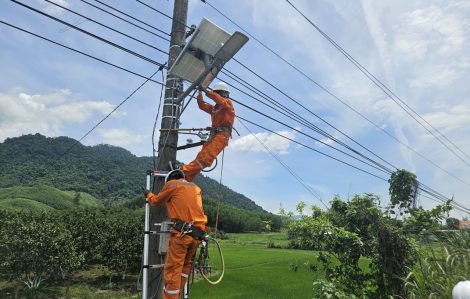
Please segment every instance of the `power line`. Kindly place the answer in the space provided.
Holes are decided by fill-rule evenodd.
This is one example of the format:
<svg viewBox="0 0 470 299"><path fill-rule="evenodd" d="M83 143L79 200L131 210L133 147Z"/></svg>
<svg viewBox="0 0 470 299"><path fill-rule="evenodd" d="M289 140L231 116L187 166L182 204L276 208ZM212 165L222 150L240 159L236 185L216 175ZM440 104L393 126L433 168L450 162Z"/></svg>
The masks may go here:
<svg viewBox="0 0 470 299"><path fill-rule="evenodd" d="M133 55L149 62L156 65L161 66L162 64L144 56L130 50L124 47L118 45L110 41L100 37L80 28L73 25L67 22L61 20L50 15L40 11L34 8L22 3L15 0L9 0L33 11L43 15L56 21L71 27L74 29L86 34L99 40L117 48L123 51Z"/></svg>
<svg viewBox="0 0 470 299"><path fill-rule="evenodd" d="M414 113L427 124L451 143L455 147L461 152L465 155L470 158L468 155L467 155L459 148L434 127L430 124L422 117L410 107L396 95L379 80L374 76L341 47L335 42L325 33L308 18L297 8L288 0L285 0L300 14L318 31L331 43L350 61L362 72L378 87L387 95L401 108L441 143L446 147L456 156L466 164L470 167L470 165L458 155L436 136L418 120L408 111L395 100L392 96L393 95L402 103L409 109ZM391 94L387 93L388 90Z"/></svg>
<svg viewBox="0 0 470 299"><path fill-rule="evenodd" d="M0 20L0 23L2 23L6 25L24 32L55 44L83 55L101 62L122 70L132 74L148 80L161 85L165 85L163 83L159 82L147 77L134 72L124 68L108 62L101 59L85 53L67 46L54 41L39 35L18 27L8 23Z"/></svg>
<svg viewBox="0 0 470 299"><path fill-rule="evenodd" d="M171 41L170 40L155 33L147 29L140 26L125 19L103 9L84 0L80 0L83 2L93 7L119 19L147 32L152 34L163 39L167 41Z"/></svg>
<svg viewBox="0 0 470 299"><path fill-rule="evenodd" d="M154 73L148 78L136 89L118 105L107 115L93 127L82 137L66 150L55 159L44 166L43 172L47 172L52 165L54 164L71 150L78 144L95 129L109 117L113 113L127 101L131 97L143 86L149 81L155 81L150 79L160 71L162 71L164 67L162 63L158 70ZM47 39L39 36L33 33L27 31L20 28L7 23L0 20L0 22L4 24L12 27L22 31L36 36L67 48L67 47ZM163 83L157 82L163 86ZM20 188L17 192L22 189ZM80 53L83 54L85 53Z"/></svg>
<svg viewBox="0 0 470 299"><path fill-rule="evenodd" d="M410 150L438 168L468 186L470 185L442 168L407 145L376 124L365 116L359 112L343 101L338 97L322 86L317 82L303 72L274 51L243 28L208 2L207 1L203 1L220 14L260 44L299 73L316 85L321 89L337 100L360 116L374 126ZM235 61L261 79L273 87L275 86L266 80L238 61L234 58ZM279 92L283 93L283 92L276 88Z"/></svg>
<svg viewBox="0 0 470 299"><path fill-rule="evenodd" d="M146 25L147 26L156 30L169 36L171 35L169 34L164 31L149 24L138 19L115 8L114 8L111 6L98 0L93 0L103 5L128 17L141 23Z"/></svg>
<svg viewBox="0 0 470 299"><path fill-rule="evenodd" d="M162 101L163 91L163 87L164 85L162 84L161 87L159 103L155 120L152 132L152 152L154 165L154 169L157 169L155 157L155 144L154 139L157 122L159 114ZM162 74L162 82L164 81L163 71Z"/></svg>
<svg viewBox="0 0 470 299"><path fill-rule="evenodd" d="M379 165L381 167L386 169L386 171L391 172L391 170L386 168L382 165L381 165L374 161L366 157L361 154L359 155L361 155L367 159L371 161L375 164ZM227 17L224 15L224 16L237 26L247 33L251 36L256 40L259 42L259 41L250 34L244 30L242 29L244 28L242 28L236 24ZM375 124L373 122L374 125L380 129L385 132L390 136L397 140L398 141L403 144L403 143L399 141L399 140L392 136L381 128ZM438 166L427 159L425 157L425 159L432 163L434 165L438 167L443 170L443 169ZM330 135L331 137L327 137L333 140L336 139L335 137ZM270 49L268 47L269 50L278 56L282 59L282 57L281 57L275 53ZM350 108L360 115L365 118L364 116L363 116L359 113L350 107ZM330 92L325 89L325 91L326 91L332 95ZM215 9L213 6L208 3L209 5ZM221 12L216 9L217 11L223 15ZM265 45L260 42L261 44L267 48ZM309 78L311 80L316 84L319 85L311 79ZM293 67L300 72L300 71L293 66L291 65ZM360 161L365 163L364 161L357 159ZM372 123L371 121L366 118L368 121ZM343 103L349 107L348 105L343 102ZM451 174L446 171L446 173L447 173L451 175ZM368 164L370 167L371 165L367 163L365 164ZM137 0L135 0L139 2L141 1ZM275 110L279 112L279 111L273 108ZM354 149L353 151L357 153ZM387 164L389 162L387 162L384 160ZM324 89L324 88L320 86L320 87ZM452 175L452 176L456 178L456 177ZM445 196L440 195L443 197ZM277 89L277 90L281 91L278 89ZM334 138L331 138L332 136ZM202 1L205 2L207 1ZM284 58L283 60L285 61ZM286 62L288 63L287 60ZM340 101L342 102L341 99ZM347 137L349 138L348 135ZM360 145L359 142L358 144ZM409 148L408 145L407 147ZM415 152L414 149L413 151ZM377 154L376 156L378 157ZM381 159L383 160L382 157ZM282 113L281 111L280 113ZM301 131L300 133L302 133ZM309 137L311 137L310 135ZM466 182L464 182L462 181L464 183ZM82 1L83 1L84 0L82 0ZM99 2L100 1L98 1L98 2ZM171 17L170 16L170 18L171 18ZM237 60L237 62L238 62L238 61ZM289 64L290 64L290 63L289 62ZM232 74L233 74L233 73L232 72ZM303 74L303 73L302 72L302 74ZM259 75L258 74L258 76L259 76ZM233 79L233 78L232 77L232 79ZM265 79L265 81L266 81L266 80ZM238 80L238 82L239 82L239 81ZM246 88L246 85L245 86ZM240 91L241 91L241 90L240 89ZM242 90L242 92L243 92L243 91ZM246 93L245 92L245 94L246 94ZM259 94L259 93L258 92L258 94ZM285 93L284 92L284 94L285 94ZM336 98L336 97L335 96L335 98ZM338 98L338 100L339 100L339 99ZM258 101L259 101L259 100L258 99ZM269 105L268 104L268 106L269 106ZM302 105L302 107L303 107L303 106ZM272 107L271 106L271 108L272 108ZM284 113L284 115L285 115L285 114ZM271 119L272 119L272 118L271 117ZM335 127L335 129L336 129L336 128ZM321 130L321 129L320 128L320 130ZM339 130L338 129L338 131L339 131ZM324 131L323 130L323 132L324 132ZM341 133L342 133L342 132L341 131ZM354 141L354 140L353 139L353 141ZM321 141L320 140L320 142L321 142ZM356 143L357 143L357 142L356 141ZM361 146L362 146L362 145L361 144ZM405 146L406 146L406 145L405 144ZM410 149L411 149L411 148L410 147ZM367 149L366 148L366 150L367 150ZM368 151L369 151L369 150L368 149ZM371 151L371 153L372 153L372 152ZM375 155L375 154L374 153L374 155ZM420 156L421 156L421 155L420 154ZM422 157L424 158L423 156ZM380 158L380 157L379 156L379 158ZM392 166L393 166L393 165L392 164ZM376 167L374 167L374 168L375 168ZM395 166L395 168L396 168L396 167ZM444 171L445 171L445 170L444 169ZM458 178L457 177L457 179L458 179ZM460 179L459 180L461 181ZM467 183L467 185L468 185L468 184ZM96 1L97 1L97 0L96 0ZM372 167L373 167L373 166L372 166Z"/></svg>
<svg viewBox="0 0 470 299"><path fill-rule="evenodd" d="M159 13L160 14L161 14L170 19L172 20L174 19L170 16L151 6L139 0L136 0L136 1L153 10ZM185 24L176 20L174 21L176 22L183 25L189 29L192 27L188 26Z"/></svg>
<svg viewBox="0 0 470 299"><path fill-rule="evenodd" d="M368 165L375 168L388 174L392 174L392 171L372 160L371 161L378 166L384 169L380 169L346 153L343 152L327 144L322 142L315 138L302 132L263 113L255 109L243 104L233 99L231 100L235 102L270 119L275 121L293 130L306 136L322 143L336 150ZM419 189L425 191L439 199L444 202L449 199L448 198L427 186L421 183L419 184L425 187ZM262 103L260 100L250 95L236 87L230 84L228 84L243 93ZM454 201L456 205L466 209L464 206ZM274 132L258 125L257 126L274 133L278 134ZM263 103L273 109L283 114L284 114L276 109L271 107L267 104ZM295 140L289 139L290 140L297 143ZM304 146L306 145L300 144ZM287 137L282 136L285 138Z"/></svg>
<svg viewBox="0 0 470 299"><path fill-rule="evenodd" d="M70 12L97 24L113 31L127 37L145 45L161 52L165 54L169 55L169 53L165 51L151 45L133 37L126 34L122 32L103 24L83 15L74 11L64 7L49 0L44 0L49 3L50 3ZM69 29L71 28L70 26Z"/></svg>
<svg viewBox="0 0 470 299"><path fill-rule="evenodd" d="M348 163L336 158L324 153L306 145L287 137L280 134L248 120L240 116L237 116L237 118L241 119L263 129L276 135L291 141L311 150L321 154L337 161L344 164L366 173L379 179L384 181L388 181L389 180L380 177L360 168ZM242 104L241 103L232 99L230 100L237 102L238 104Z"/></svg>
<svg viewBox="0 0 470 299"><path fill-rule="evenodd" d="M245 65L234 58L232 59L259 78L278 91L285 96L290 99L313 115L318 118L337 131L376 156L382 160L396 169L397 168L374 153L372 152L338 129L313 112L306 108L294 99L255 72ZM370 122L394 139L399 142L418 155L441 170L470 187L470 184L469 184L457 177L447 171L428 159L397 139L392 135L385 131L381 128L366 118ZM226 70L228 72L253 88L257 90L261 93L257 88L235 75L230 71ZM359 113L353 109L356 113L360 114ZM333 138L327 137L333 140Z"/></svg>
<svg viewBox="0 0 470 299"><path fill-rule="evenodd" d="M223 70L222 73L251 91L257 94L263 98L277 106L281 109L288 112L288 113L293 116L289 116L282 112L267 105L269 107L299 123L305 125L309 128L316 132L341 145L358 155L381 167L389 172L393 172L392 170L382 165L381 165L352 148L335 137L316 126L307 120L286 107L265 94L255 87L245 81L239 77L230 72L234 76L238 78L238 80L229 75ZM329 125L337 130L350 139L365 149L373 154L380 159L394 168L397 169L397 168L385 160L369 150L339 130L334 127L335 126ZM310 112L309 110L301 105L301 107ZM315 114L311 113L313 114L322 120L324 120ZM248 84L251 87L247 87ZM323 122L330 124L325 121ZM239 82L243 81L244 83ZM248 94L243 92L249 96Z"/></svg>
<svg viewBox="0 0 470 299"><path fill-rule="evenodd" d="M284 162L259 139L241 120L237 117L238 120L253 137L271 154L287 171L313 195L328 209L327 205L324 203L320 195L312 188L298 175Z"/></svg>
<svg viewBox="0 0 470 299"><path fill-rule="evenodd" d="M370 164L341 150L334 147L320 140L290 126L272 117L246 105L234 99L230 99L233 101L257 113L278 123L305 136L333 149L342 153L348 156L372 167L387 174L390 174L391 172ZM232 85L229 86L231 86L238 90L242 92L244 92L237 88Z"/></svg>
<svg viewBox="0 0 470 299"><path fill-rule="evenodd" d="M82 20L82 18L80 18L80 19L76 21L73 25L77 25L76 26L80 25L88 20ZM66 27L60 30L59 33L63 33L71 29L70 27L66 26Z"/></svg>

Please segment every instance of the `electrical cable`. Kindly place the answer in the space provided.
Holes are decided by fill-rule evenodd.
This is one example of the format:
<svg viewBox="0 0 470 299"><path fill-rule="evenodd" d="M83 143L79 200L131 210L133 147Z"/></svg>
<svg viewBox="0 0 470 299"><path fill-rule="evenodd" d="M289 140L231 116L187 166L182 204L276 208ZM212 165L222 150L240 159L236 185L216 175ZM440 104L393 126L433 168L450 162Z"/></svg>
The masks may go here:
<svg viewBox="0 0 470 299"><path fill-rule="evenodd" d="M52 41L42 37L35 34L19 28L17 27L4 22L0 21L1 22L5 24L15 28L23 31L34 35L39 37L57 44L75 51L90 57L96 59L98 59L87 54L85 54L81 52L58 43ZM150 79L152 78L146 78L149 80L153 81L157 83L161 84L163 84ZM12 1L21 5L23 4L17 2L17 1L12 0ZM111 65L113 64L111 64L106 62L99 59L98 60L106 63ZM132 73L145 78L145 77L132 72L130 73ZM118 66L113 65L113 66L117 67ZM66 24L71 25L69 24L65 22ZM131 71L125 70L129 72ZM122 68L121 68L121 69L126 70Z"/></svg>
<svg viewBox="0 0 470 299"><path fill-rule="evenodd" d="M279 121L248 106L243 104L237 100L231 99L233 101L253 111L279 123L293 130L317 141L321 142L321 141L310 136L298 130ZM386 173L391 174L391 173L373 166L359 159L330 146L330 147L343 153L351 157L368 165ZM436 192L435 191L434 195L442 200L448 198ZM287 138L292 141L313 150L319 152L319 153L324 154L303 144L299 143L294 140ZM279 134L261 126L257 125L262 128L273 133L283 137L284 138L286 138L286 137ZM231 86L240 91L244 92L232 85ZM361 169L354 166L353 167L362 171L365 171ZM367 173L377 177L378 176L372 174L368 172L367 172ZM342 161L334 158L334 159L344 163L346 163ZM388 181L379 177L377 178L379 178L383 180ZM323 143L324 144L328 146L327 144L322 142ZM332 158L332 157L327 155L328 157ZM245 119L244 120L249 122L249 121ZM250 122L251 123L255 125L254 123ZM350 164L347 165L351 166Z"/></svg>
<svg viewBox="0 0 470 299"><path fill-rule="evenodd" d="M424 186L425 186L434 192L436 198L440 198L443 201L447 200L448 198L443 195L438 193L438 192L431 189L425 185L421 183L420 184ZM381 165L374 161L366 157L366 159L370 160L371 161L375 164L382 168L388 172L388 174L391 174L393 171L384 167L385 166ZM230 84L229 85L231 86L243 93L244 93L249 96L256 100L261 102L260 100L250 95L234 86ZM457 205L463 208L465 208L464 206L454 201L455 205ZM258 113L263 114L253 109L246 106L244 106ZM279 111L264 103L262 103L273 109L279 112ZM256 93L258 92L254 91L251 88L251 90ZM366 163L367 164L370 166L372 166L370 164ZM288 127L292 129L292 127L287 126ZM364 161L360 160L358 160L362 162ZM284 113L280 112L281 113L285 115ZM285 124L282 123L282 124L286 126ZM270 119L274 120L273 118ZM232 79L234 78L232 77L231 77ZM238 83L240 83L239 80ZM245 85L244 85L245 87L247 86ZM294 119L294 120L298 121L295 119ZM361 155L363 154L358 154Z"/></svg>
<svg viewBox="0 0 470 299"><path fill-rule="evenodd" d="M156 169L155 151L155 144L154 139L157 122L159 114L162 101L163 91L163 86L162 84L161 89L159 103L157 110L157 114L155 120L152 132L152 146L153 150L152 151L153 159L154 169ZM162 83L164 80L164 76L162 71Z"/></svg>
<svg viewBox="0 0 470 299"><path fill-rule="evenodd" d="M127 17L137 21L145 25L169 36L171 36L171 34L169 34L162 30L138 19L130 15L123 12L118 9L111 6L98 0L94 0L104 6L105 6L126 16Z"/></svg>
<svg viewBox="0 0 470 299"><path fill-rule="evenodd" d="M241 119L254 125L279 136L295 143L309 149L326 156L361 171L380 179L387 182L389 181L362 169L358 167L352 165L343 161L328 155L299 142L275 132L255 123L248 120L240 116L237 116L238 119ZM442 203L448 200L448 198L438 195L427 190L426 190L419 188L419 189L428 194L434 197L439 199L438 203ZM470 210L458 204L458 206L454 205L451 202L451 206L458 210L465 212L470 214L470 212L464 211L466 210L470 211ZM441 198L443 197L444 199Z"/></svg>
<svg viewBox="0 0 470 299"><path fill-rule="evenodd" d="M237 116L237 119L254 138L272 155L289 173L302 185L315 197L328 209L327 205L324 203L320 195L312 188L299 176L284 162L259 139Z"/></svg>
<svg viewBox="0 0 470 299"><path fill-rule="evenodd" d="M325 91L345 105L352 110L362 117L378 129L379 129L395 140L427 161L454 178L470 187L470 184L462 180L439 166L410 147L386 131L381 127L376 124L361 114L357 111L335 96L327 90L317 84L320 87ZM240 62L234 58L232 59L256 76L281 93L295 102L297 102L281 90L245 65ZM339 132L342 133L342 132L322 119L312 112L308 110L309 112L318 117L318 118L326 123ZM348 138L352 140L349 136L345 136ZM302 107L302 105L298 103Z"/></svg>
<svg viewBox="0 0 470 299"><path fill-rule="evenodd" d="M159 84L163 86L165 84L151 79L157 72L162 70L165 64L161 64L160 68L150 77L146 77L133 72L100 59L79 51L56 42L23 29L0 20L0 23L4 24L19 30L30 34L45 40L66 48L74 51L89 57L97 60L126 71L133 74L146 79L146 81L141 85L131 94L115 108L104 118L90 130L80 139L64 152L57 158L51 162L45 165L44 173L57 161L61 158L67 153L89 134L115 111L123 104L136 92L145 84L149 81L152 81ZM20 188L17 192L22 189Z"/></svg>
<svg viewBox="0 0 470 299"><path fill-rule="evenodd" d="M466 164L470 167L470 165L458 155L449 147L441 140L435 135L418 120L408 111L395 100L391 95L392 94L402 103L426 123L430 126L437 132L446 139L452 144L461 152L465 155L470 158L468 155L467 155L435 128L397 96L379 80L374 76L341 47L335 42L325 33L308 18L297 8L288 0L285 0L300 14L318 31L344 55L351 62L362 72L380 89L387 95L401 108L409 115L419 124L432 135L441 143L446 147L456 156ZM390 94L385 90L388 90L391 94Z"/></svg>
<svg viewBox="0 0 470 299"><path fill-rule="evenodd" d="M144 79L148 79L148 80L161 85L165 85L161 82L159 82L147 77L134 72L124 68L108 62L101 59L85 53L67 46L49 39L21 28L0 20L0 23L2 23L6 25L24 32L55 44L83 55L101 62L122 70L142 78Z"/></svg>
<svg viewBox="0 0 470 299"><path fill-rule="evenodd" d="M163 53L169 55L169 53L151 45L142 41L110 27L94 20L81 14L53 2L49 0L44 0L49 3L57 6L61 8L88 20L97 24L113 31L127 37L145 45ZM69 27L70 30L73 27Z"/></svg>
<svg viewBox="0 0 470 299"><path fill-rule="evenodd" d="M84 0L79 0L91 6L119 19L147 32L152 34L165 40L170 42L170 40L155 33L151 31L133 23L108 11L103 9Z"/></svg>
<svg viewBox="0 0 470 299"><path fill-rule="evenodd" d="M207 4L216 11L237 27L259 43L260 44L299 73L334 98L353 111L364 119L383 132L419 156L435 166L468 186L470 185L442 168L427 158L420 154L404 143L373 122L362 114L343 101L339 98L303 72L274 51L243 28L208 2L205 0L201 1ZM238 61L234 58L232 59L237 62L264 81L273 87L275 86L266 80ZM282 92L278 89L282 93Z"/></svg>
<svg viewBox="0 0 470 299"><path fill-rule="evenodd" d="M80 19L76 21L73 25L77 26L82 24L83 23L87 21L87 20L80 21L83 19L81 17ZM59 29L59 33L63 33L71 29L72 28L67 26L65 27L60 30Z"/></svg>
<svg viewBox="0 0 470 299"><path fill-rule="evenodd" d="M43 15L56 21L69 26L76 30L77 30L88 35L106 43L117 48L126 52L156 65L161 66L162 64L155 61L151 59L139 54L128 49L111 42L110 41L100 37L80 28L73 25L67 22L61 20L50 15L40 11L34 8L22 3L15 0L9 0L24 7Z"/></svg>
<svg viewBox="0 0 470 299"><path fill-rule="evenodd" d="M231 98L229 98L233 101L259 114L278 123L295 131L303 135L320 143L344 154L350 157L368 165L378 170L386 173L387 174L391 174L391 172L370 164L341 150L330 145L301 131L296 129L293 127L286 124L255 109L238 101ZM243 93L245 93L243 91L236 87L232 85L228 84L229 85ZM253 98L257 100L257 99L253 97Z"/></svg>
<svg viewBox="0 0 470 299"><path fill-rule="evenodd" d="M151 6L139 0L136 0L136 1L153 10L159 13L172 20L174 19L170 16L164 13L159 10L158 10ZM175 22L176 22L183 25L189 29L191 29L191 27L186 25L186 24L183 23L175 20Z"/></svg>
<svg viewBox="0 0 470 299"><path fill-rule="evenodd" d="M289 112L295 116L290 116L270 106L256 98L230 84L227 84L258 101L263 104L295 121L306 126L314 131L343 146L360 156L374 164L375 164L390 173L394 172L392 170L378 163L355 150L339 140L335 137L329 134L318 127L309 122L305 119L299 115L286 108L280 104L276 105L284 107L280 109L282 109ZM231 76L226 74L227 73L222 72L227 76L250 90L255 93L272 103L272 101L265 97L261 95L257 92L243 84L239 81L235 79ZM383 159L379 157L381 159L396 169L398 169ZM274 99L270 98L277 103Z"/></svg>
<svg viewBox="0 0 470 299"><path fill-rule="evenodd" d="M171 35L162 30L155 27L134 17L119 10L109 5L98 0L94 0L94 1L99 3L103 5L128 17L141 23L146 25L147 26L156 30L169 36L171 36Z"/></svg>
<svg viewBox="0 0 470 299"><path fill-rule="evenodd" d="M333 159L337 161L357 169L384 181L388 181L389 180L380 177L362 169L358 167L354 166L339 159L333 157L317 150L313 148L294 140L294 139L289 138L278 133L268 129L262 126L248 120L240 116L236 117L250 123L276 135L291 141L311 150L316 152ZM233 99L230 100L234 101ZM361 162L365 163L364 161ZM237 102L237 103L241 104L238 102Z"/></svg>

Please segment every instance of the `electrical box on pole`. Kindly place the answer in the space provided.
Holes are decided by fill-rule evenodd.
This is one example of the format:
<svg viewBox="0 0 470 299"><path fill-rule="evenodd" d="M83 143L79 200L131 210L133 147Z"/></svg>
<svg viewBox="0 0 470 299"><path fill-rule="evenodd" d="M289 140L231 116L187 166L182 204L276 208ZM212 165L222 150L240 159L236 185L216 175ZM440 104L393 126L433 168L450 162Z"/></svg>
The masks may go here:
<svg viewBox="0 0 470 299"><path fill-rule="evenodd" d="M166 87L162 115L161 129L168 129L160 131L158 150L158 162L157 169L162 170L170 170L169 165L169 161L176 161L176 149L178 141L178 136L177 132L171 130L179 127L178 119L180 111L180 103L176 103L176 99L182 94L183 89L182 80L167 73ZM188 0L175 0L174 5L173 17L168 62L168 66L170 69L181 51L181 46L185 40L188 5ZM153 298L162 299L163 277L163 268L153 270L148 272L148 297L156 296ZM149 246L149 264L164 264L166 255L163 253L159 254L160 242L158 235L154 235L150 237ZM160 208L150 207L150 224L159 223L163 223L166 221L170 221L166 207ZM164 187L164 178L156 177L152 190L156 194Z"/></svg>

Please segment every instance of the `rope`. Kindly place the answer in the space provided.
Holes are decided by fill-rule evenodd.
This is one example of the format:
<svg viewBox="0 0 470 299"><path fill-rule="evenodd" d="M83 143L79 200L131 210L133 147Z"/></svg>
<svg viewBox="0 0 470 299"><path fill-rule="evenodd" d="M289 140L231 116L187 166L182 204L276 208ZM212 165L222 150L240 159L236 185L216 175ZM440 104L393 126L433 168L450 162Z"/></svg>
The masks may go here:
<svg viewBox="0 0 470 299"><path fill-rule="evenodd" d="M216 239L217 233L218 221L220 204L221 194L221 187L222 183L224 155L225 151L223 149L222 156L221 171L220 175L219 186L219 192L217 208L216 220L214 236L214 239ZM209 284L208 289L208 293L207 298L209 299L210 294L210 290L211 284ZM215 247L215 244L213 244L213 248L212 257L214 257ZM214 258L212 260L212 265L213 267L214 259Z"/></svg>

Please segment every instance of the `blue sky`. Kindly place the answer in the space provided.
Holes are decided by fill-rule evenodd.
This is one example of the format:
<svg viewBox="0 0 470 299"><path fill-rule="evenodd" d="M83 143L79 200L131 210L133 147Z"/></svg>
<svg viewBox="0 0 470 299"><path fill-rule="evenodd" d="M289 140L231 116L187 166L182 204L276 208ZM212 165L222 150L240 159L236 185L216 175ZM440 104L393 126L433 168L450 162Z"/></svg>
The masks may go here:
<svg viewBox="0 0 470 299"><path fill-rule="evenodd" d="M406 103L462 150L466 155L444 140L462 159L455 156L368 79L285 1L214 1L209 2L260 41L323 87L327 92L296 71L252 38L235 58L304 106L365 147L396 167L414 172L422 183L470 208L470 173L470 116L470 4L467 0L432 1L317 1L295 0L290 1L338 44ZM4 25L0 23L0 140L38 132L47 136L66 136L79 139L141 84L143 79ZM225 152L223 183L252 199L268 211L277 212L281 202L285 209L293 210L299 201L324 208L323 204L283 168L237 120L235 126L241 136L235 135ZM245 122L252 132L327 202L337 193L344 199L355 194L370 192L381 196L383 205L388 203L388 183ZM151 136L160 94L160 85L147 83L111 116L82 141L86 145L105 143L121 146L138 156L152 155ZM9 1L1 1L0 20L27 30L148 77L156 71L156 66L88 36ZM26 4L100 36L158 62L168 61L166 55L93 23L41 0L21 0ZM290 100L234 61L229 61L226 68L312 123L374 160L380 160ZM235 105L237 115L327 154L386 179L387 175L325 146L296 131L281 125L239 105ZM168 52L169 42L128 24L77 0L53 0L55 2ZM102 1L166 32L171 31L171 20L135 1ZM199 24L204 16L231 34L240 29L206 4L195 0L189 0L188 24ZM333 142L238 91L232 89L233 98L311 136L337 147ZM198 109L192 101L181 118L183 128L210 126L209 116ZM459 181L396 141L345 105L351 107L407 146L464 182ZM142 1L172 16L173 0ZM189 162L195 158L198 148L178 152L178 161ZM421 196L420 201L425 208L433 208L437 203ZM218 168L207 175L218 180L220 175L220 158ZM180 135L179 144L184 144L189 135ZM237 86L232 80L220 75L221 79ZM96 1L88 0L92 4L105 8ZM453 211L453 217L466 216ZM162 81L160 73L153 78ZM139 25L157 33L145 25Z"/></svg>

